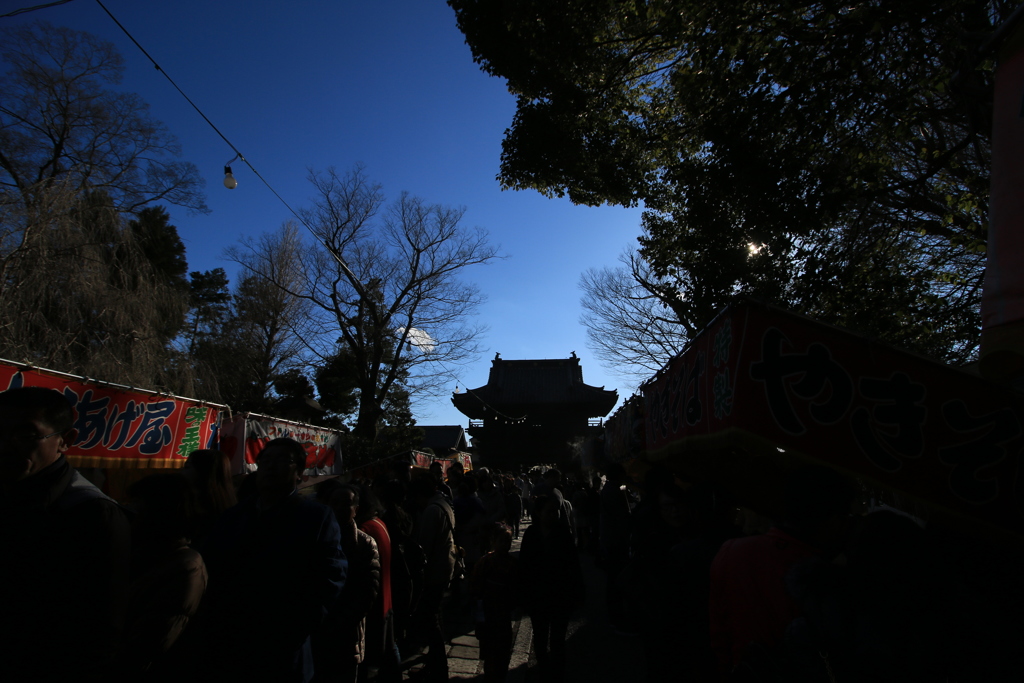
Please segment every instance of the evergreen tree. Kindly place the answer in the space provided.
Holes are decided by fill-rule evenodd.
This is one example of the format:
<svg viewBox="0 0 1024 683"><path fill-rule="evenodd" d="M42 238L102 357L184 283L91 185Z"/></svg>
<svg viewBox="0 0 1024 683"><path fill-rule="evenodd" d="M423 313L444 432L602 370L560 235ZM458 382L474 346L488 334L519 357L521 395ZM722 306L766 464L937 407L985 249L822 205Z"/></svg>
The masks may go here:
<svg viewBox="0 0 1024 683"><path fill-rule="evenodd" d="M517 98L517 111L503 143L500 178L505 187L535 190L586 204L645 204L641 255L682 327L702 326L719 307L741 294L751 294L944 360L961 363L975 356L980 330L978 309L986 236L990 159L991 64L976 61L976 50L1016 7L1016 2L967 0L887 2L739 2L724 6L690 1L526 0L515 4L449 0L477 61L490 74L504 78Z"/></svg>

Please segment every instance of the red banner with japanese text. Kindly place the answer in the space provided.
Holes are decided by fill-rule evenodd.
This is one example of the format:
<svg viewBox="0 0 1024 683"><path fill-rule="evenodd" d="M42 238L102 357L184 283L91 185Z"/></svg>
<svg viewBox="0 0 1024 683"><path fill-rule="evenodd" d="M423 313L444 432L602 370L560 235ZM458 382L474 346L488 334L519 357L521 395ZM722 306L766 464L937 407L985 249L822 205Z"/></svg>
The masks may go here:
<svg viewBox="0 0 1024 683"><path fill-rule="evenodd" d="M76 440L67 453L68 460L76 467L131 468L180 468L193 450L208 447L215 437L219 413L217 408L186 399L90 381L84 378L33 368L26 368L7 361L0 361L0 390L26 386L46 387L61 392L74 407L76 416L74 427L77 432Z"/></svg>
<svg viewBox="0 0 1024 683"><path fill-rule="evenodd" d="M611 416L605 422L605 432L606 436L604 458L609 462L622 462L640 455L645 451L645 405L641 399L635 396L629 399Z"/></svg>
<svg viewBox="0 0 1024 683"><path fill-rule="evenodd" d="M440 463L442 468L442 473L446 476L451 466L457 462L462 466L463 470L469 472L472 468L471 457L470 453L460 452L444 458L440 458L423 453L413 451L415 466L420 467L428 467L434 462Z"/></svg>
<svg viewBox="0 0 1024 683"><path fill-rule="evenodd" d="M648 452L667 454L735 447L798 453L941 507L1007 528L1024 530L1024 492L1019 470L1024 441L1024 401L1012 391L967 373L768 306L746 303L728 308L659 374L642 388L647 410L646 430Z"/></svg>
<svg viewBox="0 0 1024 683"><path fill-rule="evenodd" d="M231 458L234 473L247 473L256 470L256 457L266 444L274 438L291 438L302 444L307 454L305 475L340 474L342 465L340 433L326 428L292 422L255 414L235 415L231 420L225 420L221 434L221 450Z"/></svg>
<svg viewBox="0 0 1024 683"><path fill-rule="evenodd" d="M411 452L413 464L415 467L428 468L435 458L429 454L416 451Z"/></svg>

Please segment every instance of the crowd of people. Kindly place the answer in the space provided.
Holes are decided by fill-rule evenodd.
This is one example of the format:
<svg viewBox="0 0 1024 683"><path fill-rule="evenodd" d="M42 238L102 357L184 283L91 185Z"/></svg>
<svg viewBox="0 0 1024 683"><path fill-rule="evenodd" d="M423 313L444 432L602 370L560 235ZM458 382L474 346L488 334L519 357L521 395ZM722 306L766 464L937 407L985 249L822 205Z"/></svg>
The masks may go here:
<svg viewBox="0 0 1024 683"><path fill-rule="evenodd" d="M258 455L256 472L236 482L226 455L214 450L193 451L182 469L145 477L129 487L126 501L113 501L72 468L64 454L75 439L73 410L60 392L23 387L0 393L0 529L5 547L2 656L4 681L92 681L247 680L397 683L403 657L422 652L424 682L449 680L443 608L472 610L487 682L507 680L515 618L519 609L529 615L540 680L551 683L565 679L567 630L573 613L588 599L605 601L609 629L615 637L640 639L647 681L937 681L998 680L998 672L1009 671L968 615L981 615L978 604L919 521L891 509L851 515L856 492L848 479L823 466L799 466L789 474L783 511L772 524L737 526L737 500L720 484L683 482L667 469L654 467L637 483L616 463L597 473L566 476L556 468L513 473L436 462L423 474L399 457L370 477L329 478L300 493L306 455L300 443L282 438L269 441ZM604 595L587 595L580 557L586 553L606 574ZM983 659L992 677L976 677ZM521 535L519 553L509 552Z"/></svg>
<svg viewBox="0 0 1024 683"><path fill-rule="evenodd" d="M512 612L521 608L531 619L534 652L543 683L565 680L567 624L586 599L604 601L608 630L617 638L632 639L644 654L636 669L645 681L813 682L893 682L1021 680L1017 643L1023 629L1012 617L1022 607L1021 593L1004 568L1000 581L983 579L1000 557L1020 568L1019 544L1002 546L966 529L954 530L885 505L870 505L858 483L826 466L803 464L786 472L772 520L744 507L728 488L718 483L685 481L663 466L653 466L635 481L620 464L611 463L601 472L567 476L555 468L518 475L494 472L454 473L446 482L455 492L456 539L466 547L486 681L504 681L508 671ZM580 559L586 553L605 574L604 595L586 595ZM521 503L529 521L517 558L508 551L516 530L510 525ZM505 490L506 514L502 520L496 490Z"/></svg>
<svg viewBox="0 0 1024 683"><path fill-rule="evenodd" d="M481 496L471 498L488 522L506 521L508 510L523 506L519 491L506 506L507 480L474 474L461 480L454 469L447 479L434 467L428 476L413 477L409 461L396 459L388 472L371 480L358 477L330 478L300 492L307 455L301 443L285 438L272 439L259 451L254 474L233 478L229 458L217 450L194 450L180 469L144 477L129 486L125 500L114 501L72 467L65 454L75 439L73 408L59 391L27 386L0 393L0 536L8 550L3 567L3 681L88 681L251 680L321 682L400 681L402 653L425 652L424 680L448 680L442 605L454 577L464 577L495 536L466 507L465 487L479 485ZM465 531L478 539L455 545L456 509Z"/></svg>
<svg viewBox="0 0 1024 683"><path fill-rule="evenodd" d="M1015 653L1022 628L1014 617L1023 603L1015 581L987 581L998 544L981 540L980 534L953 530L884 505L869 505L857 483L826 466L806 464L788 470L772 520L740 507L734 495L721 484L683 482L669 470L655 465L634 483L618 465L610 465L600 497L600 561L607 573L608 620L616 631L641 643L646 681L808 682L923 682L1019 680L1024 672ZM1006 543L1004 557L1019 568L1021 555Z"/></svg>

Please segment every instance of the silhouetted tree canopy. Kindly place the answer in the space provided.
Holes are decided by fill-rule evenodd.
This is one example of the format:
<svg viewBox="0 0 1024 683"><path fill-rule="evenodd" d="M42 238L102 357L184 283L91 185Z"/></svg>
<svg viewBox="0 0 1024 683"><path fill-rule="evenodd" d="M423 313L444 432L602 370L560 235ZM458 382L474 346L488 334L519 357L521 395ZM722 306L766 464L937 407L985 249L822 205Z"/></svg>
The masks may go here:
<svg viewBox="0 0 1024 683"><path fill-rule="evenodd" d="M87 33L40 23L4 28L0 36L0 356L111 381L193 395L193 369L179 359L173 343L184 327L189 292L185 248L160 201L206 212L199 174L192 164L178 160L179 145L163 125L150 116L147 105L138 95L113 90L124 70L123 60L112 44Z"/></svg>
<svg viewBox="0 0 1024 683"><path fill-rule="evenodd" d="M475 57L486 72L505 79L517 100L516 114L504 138L499 179L508 188L533 190L587 204L645 205L641 255L658 278L675 290L673 303L685 301L682 324L701 326L737 293L751 294L946 360L963 361L973 357L979 333L978 307L987 221L990 156L991 63L975 64L974 51L1015 8L1017 3L964 0L888 2L736 2L726 6L691 1L529 0L513 3L449 0Z"/></svg>
<svg viewBox="0 0 1024 683"><path fill-rule="evenodd" d="M149 260L146 243L162 242L176 252L181 246L173 226L160 220L149 223L144 234L126 223L104 193L92 192L81 198L57 185L33 209L33 221L47 229L6 232L0 262L0 357L125 384L189 393L193 390L191 371L174 362L172 342L184 325L188 293L181 288L178 273Z"/></svg>
<svg viewBox="0 0 1024 683"><path fill-rule="evenodd" d="M40 194L60 182L67 191L81 193L90 190L105 192L116 212L134 213L153 202L164 202L203 212L207 211L202 191L203 182L194 164L178 160L180 146L163 124L150 117L148 105L136 94L108 89L120 82L124 68L123 59L112 43L84 32L40 22L5 29L0 36L0 54L6 67L0 79L0 204L34 205Z"/></svg>

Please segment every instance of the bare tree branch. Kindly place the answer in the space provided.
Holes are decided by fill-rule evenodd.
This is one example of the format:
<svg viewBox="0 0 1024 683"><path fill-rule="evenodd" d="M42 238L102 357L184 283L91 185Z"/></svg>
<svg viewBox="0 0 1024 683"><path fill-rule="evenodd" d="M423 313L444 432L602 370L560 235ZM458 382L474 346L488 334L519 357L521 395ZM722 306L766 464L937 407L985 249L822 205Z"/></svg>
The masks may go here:
<svg viewBox="0 0 1024 683"><path fill-rule="evenodd" d="M259 263L264 277L290 296L308 303L309 328L317 331L304 337L311 353L326 360L342 350L353 359L360 402L355 433L373 438L388 395L400 385L413 398L438 391L444 367L461 362L477 353L476 340L484 328L468 321L485 298L475 286L460 280L465 268L490 262L499 256L482 228L466 229L460 224L465 210L431 204L405 193L386 207L380 187L370 182L361 166L342 174L333 169L309 175L318 196L312 205L299 213L314 237L301 249L300 268L284 269L270 267L277 257L264 242L248 240L228 255L254 273Z"/></svg>

